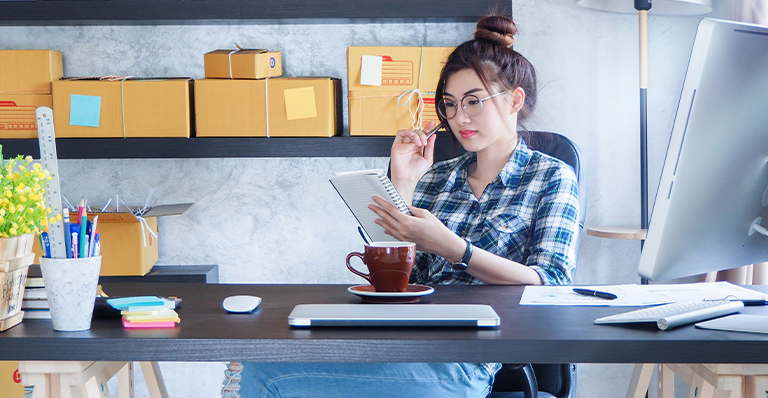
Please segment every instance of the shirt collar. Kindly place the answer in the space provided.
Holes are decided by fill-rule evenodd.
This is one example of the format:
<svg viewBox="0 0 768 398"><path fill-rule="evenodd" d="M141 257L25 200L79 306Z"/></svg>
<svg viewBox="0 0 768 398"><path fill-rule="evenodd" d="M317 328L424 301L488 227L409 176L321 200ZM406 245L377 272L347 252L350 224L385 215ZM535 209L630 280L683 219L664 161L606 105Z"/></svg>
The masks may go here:
<svg viewBox="0 0 768 398"><path fill-rule="evenodd" d="M523 173L529 162L532 155L532 151L527 145L521 136L519 137L517 145L512 155L499 174L502 183L506 186L515 185ZM467 152L459 158L457 164L452 173L455 174L451 179L455 181L454 190L467 186L467 170L469 165L477 159L477 154L474 152Z"/></svg>

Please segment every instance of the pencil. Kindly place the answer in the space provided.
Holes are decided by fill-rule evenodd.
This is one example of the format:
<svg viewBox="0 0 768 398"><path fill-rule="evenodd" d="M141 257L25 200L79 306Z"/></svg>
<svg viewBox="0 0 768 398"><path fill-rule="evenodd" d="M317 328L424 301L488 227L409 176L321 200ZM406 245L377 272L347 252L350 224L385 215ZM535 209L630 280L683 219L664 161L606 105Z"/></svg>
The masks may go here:
<svg viewBox="0 0 768 398"><path fill-rule="evenodd" d="M79 258L83 258L86 257L86 246L87 238L86 234L87 228L87 213L85 208L84 199L81 199L79 206L79 220L80 225L79 246Z"/></svg>

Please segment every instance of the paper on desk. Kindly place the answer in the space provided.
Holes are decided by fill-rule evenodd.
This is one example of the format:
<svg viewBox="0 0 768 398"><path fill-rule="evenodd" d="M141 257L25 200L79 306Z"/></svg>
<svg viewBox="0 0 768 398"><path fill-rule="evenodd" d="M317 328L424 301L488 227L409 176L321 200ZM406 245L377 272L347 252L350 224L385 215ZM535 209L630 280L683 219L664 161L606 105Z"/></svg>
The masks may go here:
<svg viewBox="0 0 768 398"><path fill-rule="evenodd" d="M578 286L579 287L613 293L619 298L611 300L580 295L572 291L575 286L526 286L519 305L551 305L574 306L641 306L661 304L682 301L707 300L728 298L739 299L768 299L768 295L732 284L728 282L721 282L704 283L660 284L636 285L638 284Z"/></svg>

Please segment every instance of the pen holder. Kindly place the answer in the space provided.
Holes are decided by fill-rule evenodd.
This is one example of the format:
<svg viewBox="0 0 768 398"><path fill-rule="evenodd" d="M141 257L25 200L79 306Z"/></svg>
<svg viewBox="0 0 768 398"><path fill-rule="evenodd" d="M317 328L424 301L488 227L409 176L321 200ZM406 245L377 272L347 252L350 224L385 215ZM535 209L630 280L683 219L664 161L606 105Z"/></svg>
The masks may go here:
<svg viewBox="0 0 768 398"><path fill-rule="evenodd" d="M43 280L51 313L53 329L57 331L81 331L90 329L91 322L96 295L101 265L101 256L69 259L47 258L40 258L40 263Z"/></svg>

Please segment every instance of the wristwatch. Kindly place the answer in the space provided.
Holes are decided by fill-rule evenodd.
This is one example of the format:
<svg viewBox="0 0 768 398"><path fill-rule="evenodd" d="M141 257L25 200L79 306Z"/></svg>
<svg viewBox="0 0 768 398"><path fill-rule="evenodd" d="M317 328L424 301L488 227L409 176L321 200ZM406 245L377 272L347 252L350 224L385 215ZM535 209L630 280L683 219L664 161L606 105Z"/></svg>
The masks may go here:
<svg viewBox="0 0 768 398"><path fill-rule="evenodd" d="M469 240L465 239L466 243L466 249L462 258L458 262L454 262L451 264L451 268L456 271L464 271L468 268L468 264L472 255L473 250L473 246Z"/></svg>

